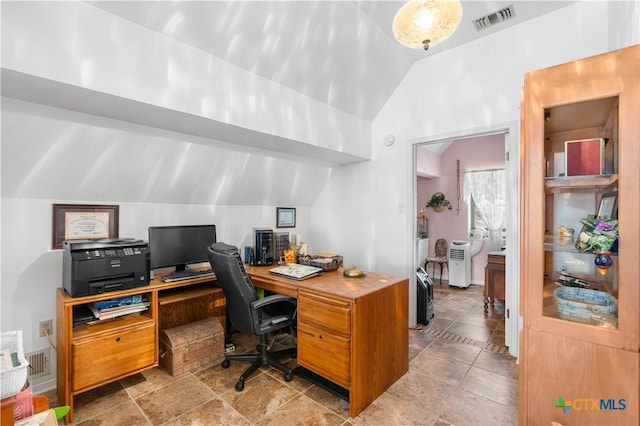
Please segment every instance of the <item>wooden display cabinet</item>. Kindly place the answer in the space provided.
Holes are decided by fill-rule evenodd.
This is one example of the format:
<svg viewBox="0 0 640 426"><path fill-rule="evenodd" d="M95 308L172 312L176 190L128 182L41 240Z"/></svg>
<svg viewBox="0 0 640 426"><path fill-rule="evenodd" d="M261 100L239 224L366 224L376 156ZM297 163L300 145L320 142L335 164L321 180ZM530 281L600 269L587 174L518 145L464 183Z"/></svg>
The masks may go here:
<svg viewBox="0 0 640 426"><path fill-rule="evenodd" d="M525 74L522 106L521 269L521 310L524 320L520 352L520 389L519 422L523 424L637 424L639 415L640 341L639 297L640 255L640 176L638 164L640 157L640 45ZM580 219L597 214L598 202L603 194L613 192L617 195L619 228L618 252L613 254L613 264L605 275L598 274L594 264L595 254L580 252L574 244L581 231ZM591 289L607 293L617 299L617 313L603 322L590 315L577 319L559 315L554 294L561 273L567 273L588 283ZM566 141L602 139L602 174L567 176L563 167L566 162ZM559 233L560 226L576 230L572 237ZM576 155L573 145L569 155Z"/></svg>

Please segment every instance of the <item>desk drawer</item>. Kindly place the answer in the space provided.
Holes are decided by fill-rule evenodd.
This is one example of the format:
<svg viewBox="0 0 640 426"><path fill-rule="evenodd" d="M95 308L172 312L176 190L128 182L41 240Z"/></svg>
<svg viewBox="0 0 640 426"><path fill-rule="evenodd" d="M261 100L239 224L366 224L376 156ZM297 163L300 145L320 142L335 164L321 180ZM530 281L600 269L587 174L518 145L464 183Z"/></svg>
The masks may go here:
<svg viewBox="0 0 640 426"><path fill-rule="evenodd" d="M299 321L321 327L349 337L351 332L351 306L348 302L329 298L308 292L300 291L298 299L298 311Z"/></svg>
<svg viewBox="0 0 640 426"><path fill-rule="evenodd" d="M328 332L321 330L303 322L299 322L298 327L298 353L297 358L300 365L343 387L348 389L350 385L350 340L344 337Z"/></svg>
<svg viewBox="0 0 640 426"><path fill-rule="evenodd" d="M95 385L100 384L143 368L153 365L156 361L156 349L157 345L154 322L149 323L133 328L115 330L111 333L95 338L80 339L72 343L72 387L75 392Z"/></svg>

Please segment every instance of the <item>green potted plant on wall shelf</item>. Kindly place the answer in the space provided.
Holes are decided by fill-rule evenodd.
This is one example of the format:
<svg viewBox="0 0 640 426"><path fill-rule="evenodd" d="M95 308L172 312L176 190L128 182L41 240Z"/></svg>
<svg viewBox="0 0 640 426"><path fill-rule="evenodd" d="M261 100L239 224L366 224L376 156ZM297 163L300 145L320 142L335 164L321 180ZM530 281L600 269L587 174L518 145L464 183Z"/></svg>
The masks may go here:
<svg viewBox="0 0 640 426"><path fill-rule="evenodd" d="M444 193L438 192L434 194L426 205L427 208L431 207L435 212L441 212L447 209L452 209L451 203L446 199Z"/></svg>

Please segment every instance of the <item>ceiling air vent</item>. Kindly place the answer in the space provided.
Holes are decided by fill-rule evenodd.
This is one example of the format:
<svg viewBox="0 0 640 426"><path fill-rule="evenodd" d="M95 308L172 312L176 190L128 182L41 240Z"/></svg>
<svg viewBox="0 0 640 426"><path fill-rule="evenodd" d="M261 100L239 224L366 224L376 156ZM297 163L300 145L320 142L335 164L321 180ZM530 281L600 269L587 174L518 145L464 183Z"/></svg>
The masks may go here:
<svg viewBox="0 0 640 426"><path fill-rule="evenodd" d="M475 27L477 31L484 29L509 19L515 17L515 13L514 8L512 4L495 12L483 17L474 20L473 22Z"/></svg>

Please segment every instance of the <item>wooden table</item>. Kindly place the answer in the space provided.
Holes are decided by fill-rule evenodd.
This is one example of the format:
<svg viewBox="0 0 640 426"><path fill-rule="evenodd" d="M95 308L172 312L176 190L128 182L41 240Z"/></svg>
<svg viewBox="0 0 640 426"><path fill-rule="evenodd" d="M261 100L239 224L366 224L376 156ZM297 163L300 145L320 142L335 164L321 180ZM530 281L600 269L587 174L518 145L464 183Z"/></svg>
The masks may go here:
<svg viewBox="0 0 640 426"><path fill-rule="evenodd" d="M499 252L490 252L488 255L488 262L485 268L484 298L484 313L488 314L488 305L494 306L495 299L504 300L505 298L505 268L506 264L505 255L505 251Z"/></svg>
<svg viewBox="0 0 640 426"><path fill-rule="evenodd" d="M255 286L276 293L289 295L298 299L298 364L348 391L350 416L355 417L403 375L408 371L408 280L377 273L368 273L363 278L345 278L341 270L326 272L319 276L300 281L285 278L269 273L270 267L247 267L247 271Z"/></svg>

